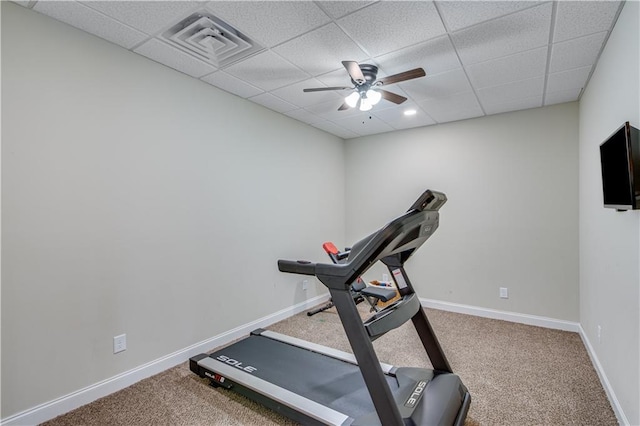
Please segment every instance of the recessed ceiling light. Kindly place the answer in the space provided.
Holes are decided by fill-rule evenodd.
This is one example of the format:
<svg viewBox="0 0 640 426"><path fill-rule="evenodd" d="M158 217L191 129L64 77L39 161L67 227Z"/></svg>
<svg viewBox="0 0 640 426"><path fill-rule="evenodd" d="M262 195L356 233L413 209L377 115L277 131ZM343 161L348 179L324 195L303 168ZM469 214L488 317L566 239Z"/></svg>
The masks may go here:
<svg viewBox="0 0 640 426"><path fill-rule="evenodd" d="M414 115L418 112L414 109L409 109L404 111L404 115L409 116Z"/></svg>

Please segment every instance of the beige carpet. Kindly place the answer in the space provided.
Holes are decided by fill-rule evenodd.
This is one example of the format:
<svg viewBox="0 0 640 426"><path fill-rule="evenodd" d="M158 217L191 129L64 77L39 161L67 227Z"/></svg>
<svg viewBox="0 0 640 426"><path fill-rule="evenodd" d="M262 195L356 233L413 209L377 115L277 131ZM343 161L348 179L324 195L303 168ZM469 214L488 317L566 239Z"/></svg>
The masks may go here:
<svg viewBox="0 0 640 426"><path fill-rule="evenodd" d="M470 391L472 399L466 425L617 425L617 421L586 351L578 334L434 310L426 310L452 367ZM187 362L45 423L48 426L83 425L288 425L292 422L234 393L209 387L208 380L201 379L189 371ZM346 351L350 350L337 315L333 309L310 317L300 314L273 325L269 329ZM374 342L379 359L384 362L404 366L430 366L410 322Z"/></svg>

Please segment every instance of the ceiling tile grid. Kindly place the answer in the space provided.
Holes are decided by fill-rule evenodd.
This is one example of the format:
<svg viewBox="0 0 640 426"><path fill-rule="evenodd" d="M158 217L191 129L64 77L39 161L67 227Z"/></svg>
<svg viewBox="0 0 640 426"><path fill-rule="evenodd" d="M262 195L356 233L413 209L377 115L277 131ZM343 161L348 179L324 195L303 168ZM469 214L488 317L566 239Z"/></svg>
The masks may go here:
<svg viewBox="0 0 640 426"><path fill-rule="evenodd" d="M148 2L144 1L84 1L83 4L108 16L118 21L128 25L150 35L154 34L167 25L172 24L175 20L176 16L181 16L202 5L202 2L184 1L152 1Z"/></svg>
<svg viewBox="0 0 640 426"><path fill-rule="evenodd" d="M357 137L361 135L348 130L330 121L325 120L320 122L312 124L314 128L315 127L345 139L349 139Z"/></svg>
<svg viewBox="0 0 640 426"><path fill-rule="evenodd" d="M581 88L579 89L571 89L548 93L545 96L544 106L551 105L560 103L571 102L578 98L582 90Z"/></svg>
<svg viewBox="0 0 640 426"><path fill-rule="evenodd" d="M429 125L578 100L586 86L623 5L622 1L465 1L372 1L368 0L328 1L68 1L16 1L16 3L75 27L235 95L345 139L402 129ZM397 94L393 102L383 99L368 112L354 108L338 111L346 96L353 92L354 84L341 61L354 61L379 67L376 80L418 68L424 69L426 76L383 85L384 90ZM180 32L197 53L191 54L170 41L174 30ZM226 61L218 61L216 55L226 48L224 43L245 53ZM188 24L200 19L204 22L212 17L224 26L212 28ZM302 92L306 88L324 88L344 87L348 89ZM414 115L403 114L408 109L416 110Z"/></svg>
<svg viewBox="0 0 640 426"><path fill-rule="evenodd" d="M540 47L548 44L550 31L553 3L545 3L540 5L464 29L452 33L452 38L464 66L475 63L497 58Z"/></svg>
<svg viewBox="0 0 640 426"><path fill-rule="evenodd" d="M534 49L500 58L470 65L466 67L471 84L478 89L500 85L529 78L544 76L546 69L548 50L547 46Z"/></svg>
<svg viewBox="0 0 640 426"><path fill-rule="evenodd" d="M315 3L308 1L297 2L293 1L213 1L206 4L207 8L227 23L245 33L267 47L273 47L293 38L302 35L315 28L327 23L331 20Z"/></svg>
<svg viewBox="0 0 640 426"><path fill-rule="evenodd" d="M249 98L254 96L263 92L264 91L236 77L221 70L218 71L210 74L202 78L202 80L238 96L245 98Z"/></svg>
<svg viewBox="0 0 640 426"><path fill-rule="evenodd" d="M264 106L275 111L283 113L291 111L297 109L296 106L279 98L275 96L270 93L264 93L248 99L254 102Z"/></svg>
<svg viewBox="0 0 640 426"><path fill-rule="evenodd" d="M476 95L472 90L459 93L443 98L439 98L435 97L426 99L417 103L437 122L444 122L455 121L484 115L484 114Z"/></svg>
<svg viewBox="0 0 640 426"><path fill-rule="evenodd" d="M406 1L402 2L386 1L380 1L343 18L338 20L338 24L360 45L372 56L377 56L397 50L420 41L425 41L444 34L445 30L433 3L424 1Z"/></svg>
<svg viewBox="0 0 640 426"><path fill-rule="evenodd" d="M41 1L34 5L34 10L102 38L128 49L132 48L144 40L148 39L148 35L140 31L118 21L114 20L99 12L78 2L63 2Z"/></svg>
<svg viewBox="0 0 640 426"><path fill-rule="evenodd" d="M325 121L328 121L302 108L299 109L297 109L284 113L288 116L302 122L313 125L313 124Z"/></svg>
<svg viewBox="0 0 640 426"><path fill-rule="evenodd" d="M346 57L350 60L361 61L369 56L335 24L331 23L287 42L273 49L273 51L311 75L316 76L335 70Z"/></svg>
<svg viewBox="0 0 640 426"><path fill-rule="evenodd" d="M514 12L540 4L542 1L473 1L469 2L459 1L443 1L438 3L445 23L450 31L456 31L479 23L510 14Z"/></svg>

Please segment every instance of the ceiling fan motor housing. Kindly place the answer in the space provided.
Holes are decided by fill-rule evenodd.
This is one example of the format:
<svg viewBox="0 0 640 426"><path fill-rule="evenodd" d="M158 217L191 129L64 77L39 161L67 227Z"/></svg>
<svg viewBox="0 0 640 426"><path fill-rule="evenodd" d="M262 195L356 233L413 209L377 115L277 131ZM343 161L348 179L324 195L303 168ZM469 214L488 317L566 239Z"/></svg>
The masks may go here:
<svg viewBox="0 0 640 426"><path fill-rule="evenodd" d="M357 87L360 87L368 89L376 80L377 77L378 67L374 65L368 64L358 64L360 69L361 69L362 73L365 78L365 82L360 85L355 81L351 79L352 83Z"/></svg>

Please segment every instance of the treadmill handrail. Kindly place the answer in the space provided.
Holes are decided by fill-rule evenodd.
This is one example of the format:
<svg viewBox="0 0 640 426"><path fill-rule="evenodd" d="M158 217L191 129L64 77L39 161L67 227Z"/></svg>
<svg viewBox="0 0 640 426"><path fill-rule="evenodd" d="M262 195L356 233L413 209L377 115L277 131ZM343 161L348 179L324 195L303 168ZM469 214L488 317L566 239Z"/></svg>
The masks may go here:
<svg viewBox="0 0 640 426"><path fill-rule="evenodd" d="M308 261L300 260L295 261L287 260L278 260L278 265L279 271L283 272L300 274L307 275L316 275L316 264Z"/></svg>

